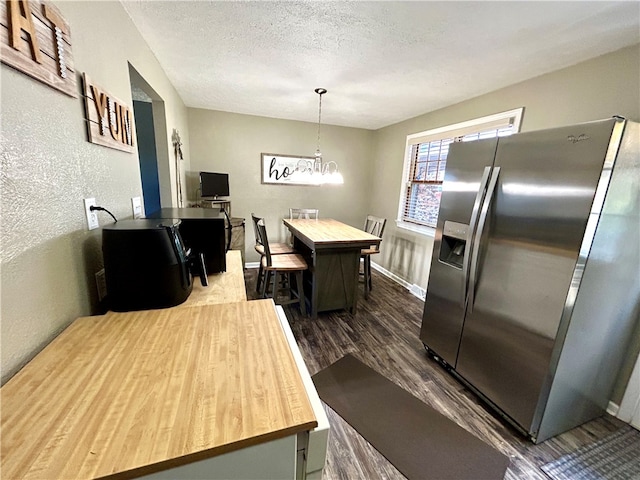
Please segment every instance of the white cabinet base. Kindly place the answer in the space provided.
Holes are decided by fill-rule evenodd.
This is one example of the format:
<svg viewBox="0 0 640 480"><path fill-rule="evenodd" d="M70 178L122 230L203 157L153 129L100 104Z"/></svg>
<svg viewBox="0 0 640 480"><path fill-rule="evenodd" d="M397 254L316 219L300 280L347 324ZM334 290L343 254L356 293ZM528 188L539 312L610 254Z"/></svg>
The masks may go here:
<svg viewBox="0 0 640 480"><path fill-rule="evenodd" d="M260 444L166 470L147 475L139 478L158 480L202 480L206 479L223 480L271 480L294 479L296 474L296 458L297 440L296 435L287 437Z"/></svg>
<svg viewBox="0 0 640 480"><path fill-rule="evenodd" d="M326 457L329 429L329 422L322 404L296 342L285 314L281 306L276 306L276 310L284 332L289 343L318 423L317 427L309 432L305 432L299 436L302 437L307 436L306 447L304 446L305 440L301 438L299 444L299 448L304 447L305 452L304 459L305 464L299 470L297 480L311 479L316 478L321 479Z"/></svg>

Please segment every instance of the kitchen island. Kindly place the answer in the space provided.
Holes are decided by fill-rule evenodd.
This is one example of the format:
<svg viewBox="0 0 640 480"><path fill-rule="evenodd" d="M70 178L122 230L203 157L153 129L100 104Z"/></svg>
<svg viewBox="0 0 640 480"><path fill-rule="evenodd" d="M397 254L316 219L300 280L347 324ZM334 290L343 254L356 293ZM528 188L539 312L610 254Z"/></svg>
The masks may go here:
<svg viewBox="0 0 640 480"><path fill-rule="evenodd" d="M357 306L360 253L362 249L380 245L381 238L333 219L284 219L283 221L294 237L294 249L305 257L309 268L304 274L304 285L305 295L310 306L311 316L316 319L318 312L346 308L354 314Z"/></svg>
<svg viewBox="0 0 640 480"><path fill-rule="evenodd" d="M2 405L1 469L3 478L232 478L316 478L322 475L328 429L326 417L281 308L275 306L270 299L229 303L184 305L167 309L117 313L78 318L0 389Z"/></svg>

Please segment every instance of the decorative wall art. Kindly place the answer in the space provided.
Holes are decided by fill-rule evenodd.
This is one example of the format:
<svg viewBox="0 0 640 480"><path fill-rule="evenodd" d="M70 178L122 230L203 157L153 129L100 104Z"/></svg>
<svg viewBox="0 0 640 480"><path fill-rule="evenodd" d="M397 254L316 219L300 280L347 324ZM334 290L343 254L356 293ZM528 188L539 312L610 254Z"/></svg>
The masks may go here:
<svg viewBox="0 0 640 480"><path fill-rule="evenodd" d="M92 143L132 153L134 148L134 129L133 114L131 108L96 84L85 73L83 77L85 106L88 128L88 139Z"/></svg>
<svg viewBox="0 0 640 480"><path fill-rule="evenodd" d="M183 197L181 180L182 174L181 162L183 159L183 155L181 147L182 145L180 135L177 129L173 129L172 137L172 141L174 148L176 179L177 201L177 205L179 208L183 208Z"/></svg>
<svg viewBox="0 0 640 480"><path fill-rule="evenodd" d="M74 98L78 97L76 86L76 76L73 61L69 26L56 7L50 3L37 0L8 0L0 2L0 58L2 62L31 77Z"/></svg>
<svg viewBox="0 0 640 480"><path fill-rule="evenodd" d="M311 173L314 171L315 157L285 155L266 153L261 153L261 167L262 171L261 180L263 184L295 185L320 185Z"/></svg>

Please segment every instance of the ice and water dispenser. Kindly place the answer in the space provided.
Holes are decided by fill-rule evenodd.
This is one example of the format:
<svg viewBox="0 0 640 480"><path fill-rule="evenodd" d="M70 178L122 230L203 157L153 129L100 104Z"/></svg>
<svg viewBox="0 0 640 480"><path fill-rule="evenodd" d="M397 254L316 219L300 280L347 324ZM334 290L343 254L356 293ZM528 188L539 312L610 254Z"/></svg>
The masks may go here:
<svg viewBox="0 0 640 480"><path fill-rule="evenodd" d="M445 221L442 236L442 240L439 255L439 261L457 268L462 268L467 238L467 232L469 225L451 221Z"/></svg>

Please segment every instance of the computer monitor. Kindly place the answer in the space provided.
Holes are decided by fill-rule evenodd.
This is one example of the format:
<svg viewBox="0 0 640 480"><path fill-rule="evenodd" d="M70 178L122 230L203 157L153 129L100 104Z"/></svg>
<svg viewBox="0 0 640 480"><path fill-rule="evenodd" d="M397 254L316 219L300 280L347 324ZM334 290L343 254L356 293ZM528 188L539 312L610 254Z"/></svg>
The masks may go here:
<svg viewBox="0 0 640 480"><path fill-rule="evenodd" d="M212 197L215 199L219 197L229 197L229 174L224 173L200 172L200 185L201 197Z"/></svg>

